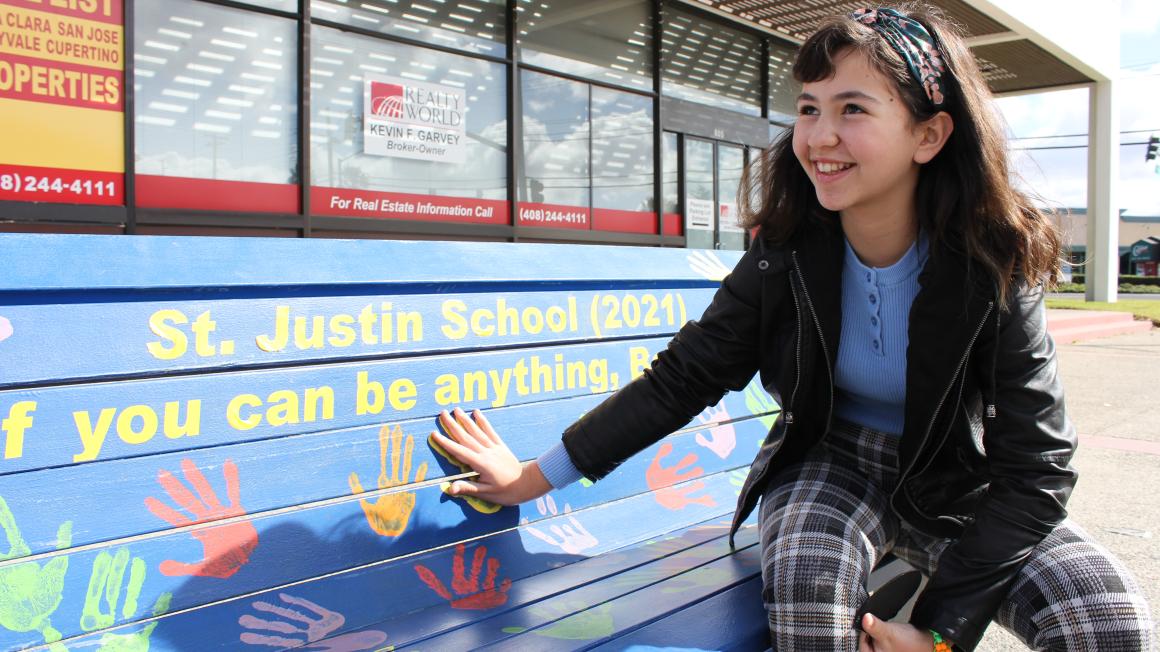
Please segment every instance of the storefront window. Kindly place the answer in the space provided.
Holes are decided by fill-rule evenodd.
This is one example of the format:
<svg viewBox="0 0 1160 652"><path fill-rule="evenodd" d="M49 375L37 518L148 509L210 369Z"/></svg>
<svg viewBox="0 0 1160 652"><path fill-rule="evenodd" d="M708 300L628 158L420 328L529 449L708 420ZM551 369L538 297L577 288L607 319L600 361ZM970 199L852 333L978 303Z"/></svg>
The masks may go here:
<svg viewBox="0 0 1160 652"><path fill-rule="evenodd" d="M522 71L524 180L520 185L519 225L645 233L657 233L654 193L653 116L651 98L530 71Z"/></svg>
<svg viewBox="0 0 1160 652"><path fill-rule="evenodd" d="M505 36L505 3L501 0L473 0L460 2L395 0L315 0L311 4L312 18L352 25L366 29L451 48L503 57L506 53Z"/></svg>
<svg viewBox="0 0 1160 652"><path fill-rule="evenodd" d="M600 230L657 233L654 197L653 98L593 86L591 93L592 141L593 229Z"/></svg>
<svg viewBox="0 0 1160 652"><path fill-rule="evenodd" d="M791 70L796 51L792 48L774 43L770 43L769 72L769 118L774 121L789 123L796 119L796 98L800 91L800 85L792 79Z"/></svg>
<svg viewBox="0 0 1160 652"><path fill-rule="evenodd" d="M506 75L504 65L315 26L312 32L312 101L311 106L312 210L319 215L508 224L507 177Z"/></svg>
<svg viewBox="0 0 1160 652"><path fill-rule="evenodd" d="M157 0L137 5L134 40L137 201L140 206L201 209L286 212L298 212L297 192L295 23L291 20L198 2Z"/></svg>
<svg viewBox="0 0 1160 652"><path fill-rule="evenodd" d="M653 77L651 11L650 3L643 0L628 0L617 2L593 2L586 0L519 0L517 41L522 62L561 72L619 85L651 90Z"/></svg>
<svg viewBox="0 0 1160 652"><path fill-rule="evenodd" d="M662 208L663 231L664 235L680 235L684 233L684 227L681 213L679 191L679 165L678 134L671 132L664 132L662 142L662 169L663 173L662 186L663 199Z"/></svg>
<svg viewBox="0 0 1160 652"><path fill-rule="evenodd" d="M298 0L236 0L240 3L289 12L297 13L298 9Z"/></svg>
<svg viewBox="0 0 1160 652"><path fill-rule="evenodd" d="M664 62L662 92L669 96L753 115L761 115L760 40L744 32L707 22L669 7L665 13L662 50L662 57Z"/></svg>
<svg viewBox="0 0 1160 652"><path fill-rule="evenodd" d="M520 185L518 223L525 226L541 226L581 229L589 229L590 185L589 151L591 127L589 109L590 85L583 83L530 71L521 71L524 181Z"/></svg>

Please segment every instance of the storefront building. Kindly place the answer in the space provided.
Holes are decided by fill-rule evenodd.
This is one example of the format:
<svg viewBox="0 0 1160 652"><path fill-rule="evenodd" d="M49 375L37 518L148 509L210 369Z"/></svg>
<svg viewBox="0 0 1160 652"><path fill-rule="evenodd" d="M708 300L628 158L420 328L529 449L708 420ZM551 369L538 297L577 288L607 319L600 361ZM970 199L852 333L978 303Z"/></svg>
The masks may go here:
<svg viewBox="0 0 1160 652"><path fill-rule="evenodd" d="M586 242L743 249L748 235L737 224L736 197L742 171L793 118L795 90L788 71L797 43L823 16L848 9L849 2L764 2L771 18L733 15L744 1L695 3L635 0L0 0L0 230L18 231L314 237L367 237ZM1026 61L1028 50L991 54L981 49L1026 42L991 38L976 49L997 91L1085 83L1090 79L1039 48L1040 69L1032 76L995 60ZM1007 28L958 1L941 3L975 35L1010 33Z"/></svg>
<svg viewBox="0 0 1160 652"><path fill-rule="evenodd" d="M1132 268L1131 273L1142 276L1160 276L1160 238L1152 237L1132 243L1129 253L1129 262Z"/></svg>

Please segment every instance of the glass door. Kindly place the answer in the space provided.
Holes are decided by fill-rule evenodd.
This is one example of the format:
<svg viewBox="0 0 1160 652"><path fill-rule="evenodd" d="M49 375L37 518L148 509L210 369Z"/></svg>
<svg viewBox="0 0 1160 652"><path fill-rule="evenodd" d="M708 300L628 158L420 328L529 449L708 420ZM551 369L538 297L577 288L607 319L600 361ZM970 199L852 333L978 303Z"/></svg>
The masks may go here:
<svg viewBox="0 0 1160 652"><path fill-rule="evenodd" d="M742 174L745 164L745 146L718 142L716 148L717 188L718 187L716 248L730 250L745 250L745 231L738 223L737 197Z"/></svg>
<svg viewBox="0 0 1160 652"><path fill-rule="evenodd" d="M684 136L684 155L681 162L684 185L684 219L687 248L743 250L746 244L746 231L739 225L736 199L746 159L746 146L688 136Z"/></svg>
<svg viewBox="0 0 1160 652"><path fill-rule="evenodd" d="M711 249L716 248L716 211L715 142L686 136L684 163L685 195L684 199L686 247L691 248Z"/></svg>

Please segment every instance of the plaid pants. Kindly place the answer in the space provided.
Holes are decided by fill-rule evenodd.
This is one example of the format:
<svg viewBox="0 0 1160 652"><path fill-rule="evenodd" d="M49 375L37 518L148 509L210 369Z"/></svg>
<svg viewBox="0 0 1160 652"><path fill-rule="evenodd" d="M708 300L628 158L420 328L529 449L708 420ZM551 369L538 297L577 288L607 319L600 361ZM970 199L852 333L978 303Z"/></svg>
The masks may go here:
<svg viewBox="0 0 1160 652"><path fill-rule="evenodd" d="M857 651L858 634L854 627L855 613L868 596L865 587L874 564L889 551L929 576L950 540L931 537L908 527L889 508L889 495L897 483L897 438L857 425L838 421L822 444L803 461L780 472L764 493L760 510L764 594L774 651ZM1145 598L1129 572L1110 552L1073 523L1066 519L1034 551L1016 580L994 620L1035 650L1062 650L1151 651L1152 624Z"/></svg>

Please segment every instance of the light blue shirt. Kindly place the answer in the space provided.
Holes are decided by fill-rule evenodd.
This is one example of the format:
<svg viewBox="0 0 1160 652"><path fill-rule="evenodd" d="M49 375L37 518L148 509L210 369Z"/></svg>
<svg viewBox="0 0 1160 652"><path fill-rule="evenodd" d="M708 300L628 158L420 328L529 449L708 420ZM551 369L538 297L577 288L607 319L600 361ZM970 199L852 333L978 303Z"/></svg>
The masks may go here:
<svg viewBox="0 0 1160 652"><path fill-rule="evenodd" d="M842 291L842 324L835 374L835 415L839 418L887 433L902 435L906 390L908 323L910 308L919 289L918 276L928 256L925 239L919 238L897 262L887 267L878 268L864 265L847 241L843 266Z"/></svg>

